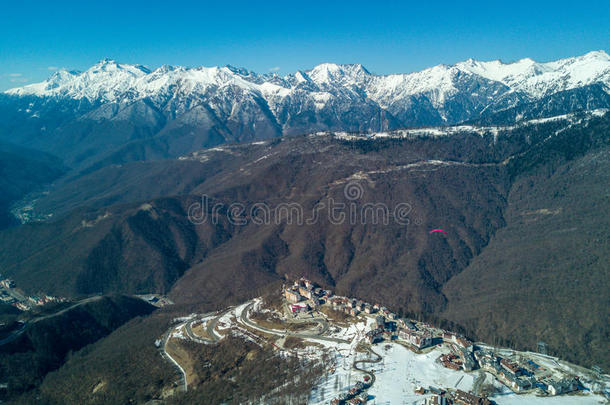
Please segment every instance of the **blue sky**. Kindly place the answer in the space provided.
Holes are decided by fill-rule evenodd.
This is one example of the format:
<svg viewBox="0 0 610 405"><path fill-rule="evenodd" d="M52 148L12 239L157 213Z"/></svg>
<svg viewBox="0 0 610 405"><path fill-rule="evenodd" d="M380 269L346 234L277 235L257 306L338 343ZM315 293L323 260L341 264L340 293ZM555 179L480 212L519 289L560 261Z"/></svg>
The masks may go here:
<svg viewBox="0 0 610 405"><path fill-rule="evenodd" d="M58 68L83 70L106 57L125 63L140 63L153 68L163 64L192 66L235 65L259 72L277 71L282 74L310 68L322 62L361 63L374 73L412 72L441 63L451 64L471 57L484 60L499 59L507 62L527 57L542 61L583 54L592 50L610 51L610 6L605 2L530 1L526 2L441 2L326 1L290 2L255 1L211 2L138 2L124 1L91 2L31 1L20 5L15 1L3 3L0 18L0 90L42 80Z"/></svg>

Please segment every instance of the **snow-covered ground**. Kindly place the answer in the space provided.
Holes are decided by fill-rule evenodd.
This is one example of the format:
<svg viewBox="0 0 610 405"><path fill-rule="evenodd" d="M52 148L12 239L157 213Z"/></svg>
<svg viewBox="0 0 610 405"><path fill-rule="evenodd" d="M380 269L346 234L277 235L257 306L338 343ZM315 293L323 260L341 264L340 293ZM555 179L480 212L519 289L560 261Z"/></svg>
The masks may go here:
<svg viewBox="0 0 610 405"><path fill-rule="evenodd" d="M405 138L426 136L431 137L435 137L450 136L462 133L476 133L482 136L486 134L492 134L495 141L500 131L510 131L520 127L536 125L554 121L565 121L569 124L581 123L583 115L585 119L589 118L602 116L610 110L606 108L560 115L545 118L526 120L513 125L499 126L481 126L465 125L445 126L421 128L400 129L387 132L367 133L331 132L317 132L311 136L332 136L338 139L349 141L372 140L387 138Z"/></svg>
<svg viewBox="0 0 610 405"><path fill-rule="evenodd" d="M365 337L366 331L370 329L369 326L375 320L368 318L360 317L357 322L351 322L347 328L339 328L331 322L329 328L329 333L326 335L329 337L342 339L351 341L354 340L359 340Z"/></svg>
<svg viewBox="0 0 610 405"><path fill-rule="evenodd" d="M448 349L436 349L426 354L419 355L396 343L375 345L374 349L382 358L381 362L362 366L374 372L376 379L375 384L367 391L374 404L414 404L421 403L425 397L414 392L418 386L432 386L442 388L450 387L471 390L476 374L455 371L447 369L435 361L442 353L447 353ZM363 374L352 369L354 359L368 358L368 355L353 352L346 356L339 357L337 370L322 381L310 398L311 404L323 404L345 391L357 381L362 379ZM324 391L325 401L320 396Z"/></svg>
<svg viewBox="0 0 610 405"><path fill-rule="evenodd" d="M377 363L375 369L376 381L369 391L369 395L376 397L374 403L381 404L414 404L422 401L422 396L413 391L419 386L427 387L432 386L440 388L459 388L466 391L471 390L474 382L475 374L470 374L447 369L435 360L443 353L447 353L449 349L436 349L426 354L419 355L396 343L384 344L375 351L383 357L382 363Z"/></svg>
<svg viewBox="0 0 610 405"><path fill-rule="evenodd" d="M182 324L173 331L170 336L172 338L177 338L185 340L189 340L188 339L184 330L184 324Z"/></svg>
<svg viewBox="0 0 610 405"><path fill-rule="evenodd" d="M251 302L249 301L246 302L236 307L234 311L234 315L238 320L244 310Z"/></svg>
<svg viewBox="0 0 610 405"><path fill-rule="evenodd" d="M216 329L220 331L225 330L231 328L232 324L230 317L235 315L231 311L220 318L219 319L216 325Z"/></svg>
<svg viewBox="0 0 610 405"><path fill-rule="evenodd" d="M355 384L359 380L363 380L364 374L351 368L354 360L367 358L367 356L361 353L357 353L351 345L339 344L335 349L330 352L333 357L333 363L328 365L328 375L322 378L322 379L312 392L308 403L318 405L327 404L335 397L339 394L345 392Z"/></svg>
<svg viewBox="0 0 610 405"><path fill-rule="evenodd" d="M417 387L456 388L470 392L480 371L469 372L456 371L445 368L436 360L442 354L450 351L447 347L438 347L425 354L417 354L397 343L381 343L372 347L382 358L381 362L364 366L367 370L372 370L376 377L375 383L368 391L371 404L422 404L426 395L419 395L414 392ZM345 392L365 375L351 368L354 360L368 358L367 354L338 350L336 354L336 370L323 378L311 394L309 403L317 405L326 404L341 393ZM515 394L497 381L491 374L485 372L485 383L491 383L503 391L491 398L499 405L526 404L555 405L581 404L585 405L606 403L603 397L591 394L566 395L551 397L538 397L532 394L524 395Z"/></svg>

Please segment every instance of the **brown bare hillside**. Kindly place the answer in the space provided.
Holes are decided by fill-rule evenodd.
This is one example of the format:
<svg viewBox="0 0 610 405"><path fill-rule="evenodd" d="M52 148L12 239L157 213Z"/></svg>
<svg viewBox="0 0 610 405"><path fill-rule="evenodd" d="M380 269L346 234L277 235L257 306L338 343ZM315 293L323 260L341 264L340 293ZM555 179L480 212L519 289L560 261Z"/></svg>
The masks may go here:
<svg viewBox="0 0 610 405"><path fill-rule="evenodd" d="M609 115L579 122L554 121L492 133L463 132L447 136L347 140L328 135L304 136L200 151L181 161L133 164L93 173L74 181L85 187L79 197L68 182L51 193L61 213L67 207L81 207L51 222L32 224L0 233L0 266L25 289L67 295L88 294L101 291L142 292L168 292L174 301L187 307L216 308L258 295L262 289L285 278L304 275L337 292L385 304L401 312L454 321L474 336L502 340L529 347L540 337L560 354L568 357L572 341L582 345L584 364L603 357L601 342L607 334L607 298L591 291L605 275L607 259L607 177L603 177L604 159L595 157L608 148ZM248 209L260 202L272 209L287 203L302 207L304 217L257 223ZM362 220L365 204L384 204L394 216L393 208L408 203L403 223L394 217ZM343 203L345 218L337 222L325 210L309 224L305 221L319 204L329 205ZM204 195L209 198L205 221L188 221L189 210ZM597 223L597 233L575 233L569 229ZM586 268L590 276L575 277L576 268ZM529 220L537 221L545 231L542 235ZM521 341L513 338L520 327L524 330ZM428 233L435 228L443 228L448 234ZM348 210L354 205L357 215L353 221ZM563 310L568 299L574 308ZM516 311L515 304L528 307ZM238 213L230 209L237 202ZM108 183L104 174L113 175Z"/></svg>

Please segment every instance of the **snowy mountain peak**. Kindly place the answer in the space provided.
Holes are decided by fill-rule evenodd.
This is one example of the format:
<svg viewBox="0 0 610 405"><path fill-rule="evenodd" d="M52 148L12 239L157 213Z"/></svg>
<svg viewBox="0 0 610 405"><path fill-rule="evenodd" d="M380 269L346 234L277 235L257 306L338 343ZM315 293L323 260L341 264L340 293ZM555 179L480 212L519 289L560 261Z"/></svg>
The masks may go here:
<svg viewBox="0 0 610 405"><path fill-rule="evenodd" d="M523 93L531 98L540 98L554 93L558 91L567 90L599 82L610 85L610 57L603 51L594 51L579 57L566 58L555 61L540 63L530 58L526 58L510 63L504 63L498 60L486 62L477 61L472 59L456 64L457 68L503 84L509 87L514 91Z"/></svg>
<svg viewBox="0 0 610 405"><path fill-rule="evenodd" d="M139 76L150 73L149 69L141 65L121 64L112 59L103 59L93 66L86 71L90 73L109 72L128 72L134 75Z"/></svg>
<svg viewBox="0 0 610 405"><path fill-rule="evenodd" d="M108 58L104 58L96 63L93 67L101 68L105 66L117 66L118 64L114 59Z"/></svg>
<svg viewBox="0 0 610 405"><path fill-rule="evenodd" d="M610 61L610 55L606 52L603 50L599 50L597 51L592 51L580 57L580 58L585 59L594 59L606 61Z"/></svg>
<svg viewBox="0 0 610 405"><path fill-rule="evenodd" d="M307 82L311 80L307 74L303 72L299 71L297 71L294 75L295 78L297 83Z"/></svg>
<svg viewBox="0 0 610 405"><path fill-rule="evenodd" d="M336 83L349 84L355 84L363 81L370 74L361 64L354 64L342 65L331 63L322 63L306 73L316 84L332 84Z"/></svg>
<svg viewBox="0 0 610 405"><path fill-rule="evenodd" d="M515 94L518 98L532 101L559 92L598 83L610 90L610 57L604 50L590 52L582 56L541 63L528 58L509 63L498 60L482 61L471 59L452 65L439 65L409 74L376 75L369 73L361 64L345 64L323 63L307 71L300 71L284 77L269 74L261 75L245 69L231 66L186 68L164 65L152 71L141 65L122 64L112 59L104 59L83 72L59 71L43 82L9 90L7 94L21 96L57 97L88 100L97 103L113 102L128 103L138 99L148 98L159 104L170 98L193 97L201 100L238 94L233 90L240 89L239 94L250 94L250 98L263 98L273 109L293 100L323 108L331 98L348 102L364 98L361 102L374 103L394 114L409 108L412 97L425 98L446 120L445 104L462 91L464 97L476 97L475 103L490 103L503 94ZM211 94L222 89L223 95Z"/></svg>

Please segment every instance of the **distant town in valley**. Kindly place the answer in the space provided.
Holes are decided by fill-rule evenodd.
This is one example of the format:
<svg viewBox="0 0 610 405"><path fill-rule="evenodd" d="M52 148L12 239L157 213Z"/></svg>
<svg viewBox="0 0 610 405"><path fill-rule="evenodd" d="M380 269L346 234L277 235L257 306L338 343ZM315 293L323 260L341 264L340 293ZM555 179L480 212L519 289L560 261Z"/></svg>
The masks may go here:
<svg viewBox="0 0 610 405"><path fill-rule="evenodd" d="M46 294L34 295L30 296L25 294L22 290L19 289L14 281L8 278L0 280L0 302L9 304L23 311L27 311L37 306L41 306L49 303L58 302L66 302L66 298L51 296Z"/></svg>

